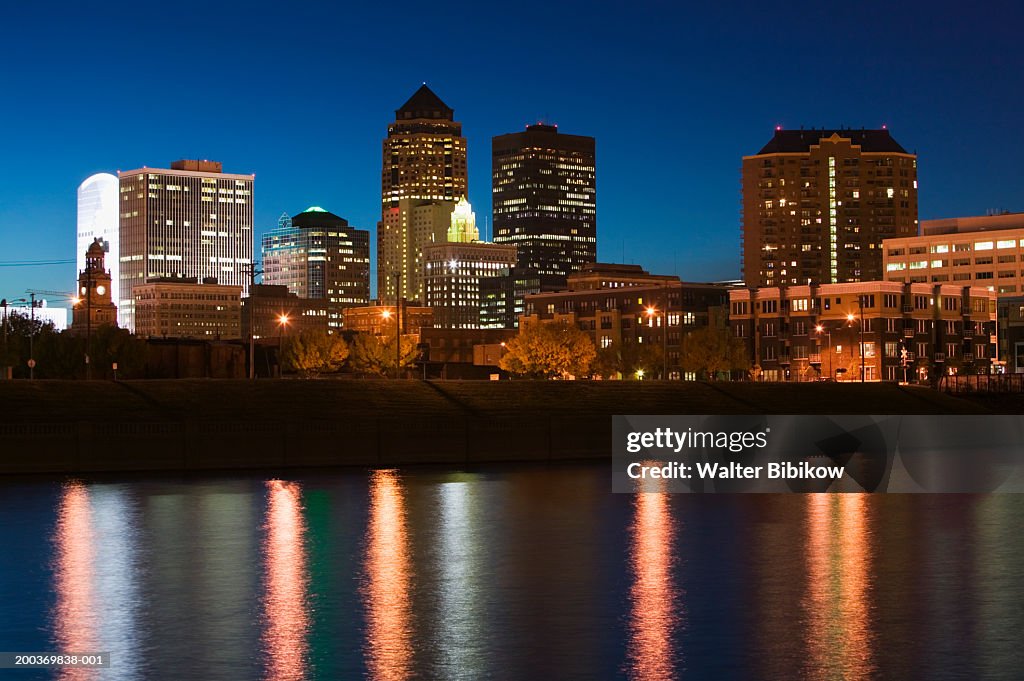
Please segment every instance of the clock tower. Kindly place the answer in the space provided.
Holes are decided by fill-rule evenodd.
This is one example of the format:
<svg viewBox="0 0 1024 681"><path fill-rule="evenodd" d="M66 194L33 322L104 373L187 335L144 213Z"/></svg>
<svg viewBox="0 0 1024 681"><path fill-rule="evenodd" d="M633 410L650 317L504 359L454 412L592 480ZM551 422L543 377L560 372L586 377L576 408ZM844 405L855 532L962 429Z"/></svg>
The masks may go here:
<svg viewBox="0 0 1024 681"><path fill-rule="evenodd" d="M73 310L73 320L70 332L77 334L82 333L88 334L93 329L103 325L112 324L116 325L117 317L117 309L111 298L111 275L104 265L105 253L103 241L95 239L86 252L86 268L80 272L77 294Z"/></svg>

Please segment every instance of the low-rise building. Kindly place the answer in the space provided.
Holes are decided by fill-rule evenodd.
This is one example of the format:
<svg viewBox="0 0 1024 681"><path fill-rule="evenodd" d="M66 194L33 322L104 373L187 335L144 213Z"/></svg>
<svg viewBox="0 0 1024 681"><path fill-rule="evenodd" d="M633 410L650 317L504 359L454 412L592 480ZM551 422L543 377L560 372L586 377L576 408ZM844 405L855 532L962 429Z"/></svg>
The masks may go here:
<svg viewBox="0 0 1024 681"><path fill-rule="evenodd" d="M146 284L137 284L132 291L135 298L135 333L142 337L222 340L237 339L241 337L241 286L219 285L216 278L204 278L201 283L196 278L158 277L147 279Z"/></svg>
<svg viewBox="0 0 1024 681"><path fill-rule="evenodd" d="M683 339L687 333L705 326L725 327L729 288L723 285L683 282L674 276L649 274L639 266L596 263L567 278L568 290L527 296L520 326L535 322L560 321L575 325L590 334L598 349L621 343L656 344L666 354L668 379L690 378L681 371L680 351Z"/></svg>
<svg viewBox="0 0 1024 681"><path fill-rule="evenodd" d="M265 285L261 284L250 287L251 296L242 300L241 321L243 338L249 338L250 333L257 342L274 343L289 335L310 330L334 332L329 326L330 313L327 303L322 300L300 298L294 293L289 292L286 285Z"/></svg>
<svg viewBox="0 0 1024 681"><path fill-rule="evenodd" d="M931 380L945 374L988 372L994 354L993 343L995 293L985 288L934 284L873 281L835 284L731 290L729 321L732 333L746 343L755 379L767 381L805 381L825 378L874 381Z"/></svg>
<svg viewBox="0 0 1024 681"><path fill-rule="evenodd" d="M886 280L910 283L951 284L958 286L981 286L995 291L998 296L1024 294L1024 213L1007 213L997 215L921 221L921 236L887 239L883 243L883 264Z"/></svg>
<svg viewBox="0 0 1024 681"><path fill-rule="evenodd" d="M395 334L395 305L371 305L360 307L351 307L344 310L344 330L376 335ZM405 335L419 335L421 328L433 326L433 309L426 307L403 305L401 309L400 321Z"/></svg>

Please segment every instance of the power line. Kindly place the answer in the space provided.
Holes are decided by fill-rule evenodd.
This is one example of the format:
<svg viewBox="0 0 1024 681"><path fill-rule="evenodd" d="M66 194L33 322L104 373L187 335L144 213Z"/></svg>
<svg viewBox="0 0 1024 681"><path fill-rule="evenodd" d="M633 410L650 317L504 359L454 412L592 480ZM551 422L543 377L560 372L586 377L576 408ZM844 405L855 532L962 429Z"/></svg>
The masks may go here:
<svg viewBox="0 0 1024 681"><path fill-rule="evenodd" d="M71 264L77 261L71 259L61 260L46 260L30 261L26 260L20 261L0 261L0 267L19 267L42 266L62 265Z"/></svg>

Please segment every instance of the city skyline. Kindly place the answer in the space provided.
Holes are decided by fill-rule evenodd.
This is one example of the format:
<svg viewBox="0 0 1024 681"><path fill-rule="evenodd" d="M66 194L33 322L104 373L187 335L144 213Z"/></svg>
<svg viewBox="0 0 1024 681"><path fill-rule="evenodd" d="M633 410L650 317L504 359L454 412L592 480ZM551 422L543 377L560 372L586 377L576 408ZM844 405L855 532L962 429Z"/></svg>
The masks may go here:
<svg viewBox="0 0 1024 681"><path fill-rule="evenodd" d="M340 17L330 8L290 8L286 14L259 7L241 21L251 31L223 32L230 15L220 8L202 29L176 18L144 38L129 36L123 20L97 13L66 22L46 38L16 36L2 48L10 67L0 78L5 88L34 106L5 110L7 167L0 174L0 231L19 240L4 261L74 260L75 188L93 173L162 165L176 158L216 158L233 171L257 174L255 237L275 226L277 216L321 204L357 225L369 227L379 218L380 143L392 114L424 81L457 112L468 146L469 199L481 217L490 218L490 139L540 121L556 123L567 132L595 137L600 148L600 260L630 262L695 281L739 277L740 158L759 146L775 127L878 127L885 124L920 161L920 219L981 215L988 209L1024 210L1015 162L1024 144L1010 113L1017 108L1022 57L1011 41L1021 9L1008 7L983 17L962 14L951 4L931 5L924 16L913 7L887 8L884 21L860 22L861 29L827 38L815 28L832 15L827 7L798 12L749 7L737 18L722 7L689 11L642 6L622 18L600 10L580 18L579 31L557 47L568 69L543 70L543 39L526 31L521 51L475 41L466 59L410 62L411 46L389 56L369 48L369 39L353 35L354 51L367 46L365 58L332 56L303 71L294 67L330 53L308 39L290 55L263 46L284 18L316 35L336 24L380 21L385 10L360 9ZM179 36L180 44L217 38L220 50L241 55L229 86L211 86L200 76L204 53L164 48L182 63L174 75L126 60L116 68L83 73L68 65L95 57L150 49L151 40ZM434 16L394 18L396 36L408 36L425 27L453 36L468 28L486 34L498 19L495 9L477 8L467 13L450 8ZM72 264L41 267L0 267L0 295L11 297L29 288L72 290ZM23 7L12 10L13 24L42 22L39 10ZM761 66L763 54L777 54L781 64L769 77ZM547 21L561 21L582 7L555 7ZM132 89L123 73L146 75L147 88ZM526 13L507 18L516 26L529 28L536 17ZM297 114L280 105L282 96L303 98ZM480 87L495 78L491 70L501 70L504 88ZM836 85L822 98L825 75ZM865 43L872 44L872 58L863 59ZM67 108L67 101L86 102L89 106Z"/></svg>

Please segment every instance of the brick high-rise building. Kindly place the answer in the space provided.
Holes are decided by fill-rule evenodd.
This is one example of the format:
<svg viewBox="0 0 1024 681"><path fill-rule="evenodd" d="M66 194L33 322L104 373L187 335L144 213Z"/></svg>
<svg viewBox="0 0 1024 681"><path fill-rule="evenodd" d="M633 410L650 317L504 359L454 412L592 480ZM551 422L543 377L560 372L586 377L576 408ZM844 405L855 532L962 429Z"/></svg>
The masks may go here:
<svg viewBox="0 0 1024 681"><path fill-rule="evenodd" d="M253 193L254 175L223 174L221 162L184 160L173 162L170 169L143 168L119 173L120 208L120 285L119 318L121 325L134 331L135 286L144 284L147 279L160 277L215 278L223 285L241 286L245 296L248 292L253 251Z"/></svg>
<svg viewBox="0 0 1024 681"><path fill-rule="evenodd" d="M595 139L591 137L559 133L556 125L528 125L524 132L496 136L492 140L492 173L494 242L516 245L519 255L518 266L535 270L540 274L568 275L596 261L596 200Z"/></svg>
<svg viewBox="0 0 1024 681"><path fill-rule="evenodd" d="M756 154L742 159L743 234L742 249L744 280L748 286L779 286L882 280L882 239L911 236L917 233L917 158L893 139L888 130L777 130L772 139Z"/></svg>
<svg viewBox="0 0 1024 681"><path fill-rule="evenodd" d="M421 253L423 246L435 240L443 240L449 224L449 217L456 201L468 194L466 141L462 134L461 123L454 121L454 111L424 84L395 114L395 121L388 126L388 136L383 142L382 187L382 217L378 225L378 295L383 301L393 300L398 296L414 300L422 299L421 273L422 269ZM402 291L395 289L400 272Z"/></svg>

